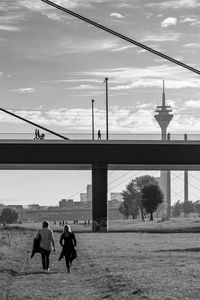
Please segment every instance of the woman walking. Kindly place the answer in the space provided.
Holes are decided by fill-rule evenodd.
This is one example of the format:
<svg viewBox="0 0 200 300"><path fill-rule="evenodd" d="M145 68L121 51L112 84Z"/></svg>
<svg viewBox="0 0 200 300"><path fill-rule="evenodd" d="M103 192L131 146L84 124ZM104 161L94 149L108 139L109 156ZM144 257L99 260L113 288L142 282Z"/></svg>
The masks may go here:
<svg viewBox="0 0 200 300"><path fill-rule="evenodd" d="M60 240L60 244L62 247L62 251L59 258L59 262L64 256L68 273L70 272L70 269L72 262L76 257L76 248L75 250L76 244L76 239L74 233L73 234L69 225L65 225L64 228L63 232L61 235Z"/></svg>

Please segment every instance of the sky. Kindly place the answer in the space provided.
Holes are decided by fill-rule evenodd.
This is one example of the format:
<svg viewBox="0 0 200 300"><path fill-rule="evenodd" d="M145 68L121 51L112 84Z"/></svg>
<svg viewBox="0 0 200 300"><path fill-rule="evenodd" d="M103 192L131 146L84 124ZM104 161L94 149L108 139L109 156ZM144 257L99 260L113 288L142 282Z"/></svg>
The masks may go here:
<svg viewBox="0 0 200 300"><path fill-rule="evenodd" d="M94 99L95 132L100 129L103 137L106 129L105 96L105 86L104 79L108 76L109 96L109 134L160 134L160 129L154 118L155 107L161 103L162 95L162 81L165 80L166 101L172 108L174 116L169 126L168 131L174 134L198 134L200 126L200 76L157 56L83 22L54 8L39 0L0 0L0 87L1 91L0 106L43 126L60 133L79 138L91 137L91 100ZM135 40L183 62L195 68L200 69L199 55L200 45L200 0L91 0L55 0L54 2L110 28ZM38 185L48 186L44 190L52 203L60 197L65 194L64 198L69 197L83 188L90 179L90 173L86 176L79 172L74 174L65 172L64 178L68 178L66 183L63 178L63 172L54 172L56 179L50 179L53 171L42 175L43 181L40 180L42 174L29 171L30 176L24 176L24 171L11 171L8 177L9 171L1 171L0 177L3 181L5 189L10 190L9 185L13 176L17 186L29 186L28 179L36 176L32 181L34 190L34 182L39 181ZM20 133L29 133L32 138L35 128L8 115L0 112L0 137L16 137ZM51 191L49 182L56 182L63 182L63 192L59 196ZM7 198L21 198L8 193ZM74 185L69 182L74 175ZM0 199L5 198L7 194L1 194ZM42 187L38 188L41 195ZM29 198L24 196L23 201Z"/></svg>

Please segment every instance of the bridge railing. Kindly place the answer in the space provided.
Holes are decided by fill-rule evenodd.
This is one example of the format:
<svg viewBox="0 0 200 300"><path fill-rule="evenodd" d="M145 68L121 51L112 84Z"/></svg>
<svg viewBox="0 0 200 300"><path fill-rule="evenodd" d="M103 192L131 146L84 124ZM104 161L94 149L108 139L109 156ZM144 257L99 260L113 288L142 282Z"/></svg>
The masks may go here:
<svg viewBox="0 0 200 300"><path fill-rule="evenodd" d="M156 134L146 133L142 134L132 133L134 134L128 133L110 133L109 136L109 140L161 140L161 136L160 134ZM35 133L12 133L0 132L0 140L10 139L21 140L34 140L35 138ZM182 141L187 139L189 141L200 141L200 134L171 134L167 136L167 140L178 141ZM92 140L92 136L91 133L76 133L67 132L63 133L60 133L64 136L72 140ZM44 139L47 140L60 140L62 139L52 134L43 132L40 132L40 134L44 133L45 135ZM106 134L102 133L101 136L101 140L106 140ZM98 140L97 134L94 138L94 140Z"/></svg>

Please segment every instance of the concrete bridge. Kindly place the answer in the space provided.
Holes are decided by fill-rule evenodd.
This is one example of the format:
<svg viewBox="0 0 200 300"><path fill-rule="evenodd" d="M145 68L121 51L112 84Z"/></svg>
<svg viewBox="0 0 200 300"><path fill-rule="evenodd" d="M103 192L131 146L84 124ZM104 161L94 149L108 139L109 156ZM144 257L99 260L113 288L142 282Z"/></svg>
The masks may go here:
<svg viewBox="0 0 200 300"><path fill-rule="evenodd" d="M41 169L62 170L60 169L71 170L92 170L92 208L93 230L107 231L107 170L154 170L200 170L200 141L149 141L139 140L135 141L121 140L98 141L88 140L0 140L0 169L26 169L37 170Z"/></svg>

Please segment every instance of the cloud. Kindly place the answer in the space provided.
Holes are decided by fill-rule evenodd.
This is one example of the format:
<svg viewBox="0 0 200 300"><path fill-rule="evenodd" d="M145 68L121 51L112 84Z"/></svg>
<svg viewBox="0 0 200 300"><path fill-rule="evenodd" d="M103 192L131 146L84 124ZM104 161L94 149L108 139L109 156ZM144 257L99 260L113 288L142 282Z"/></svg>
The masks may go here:
<svg viewBox="0 0 200 300"><path fill-rule="evenodd" d="M26 58L33 60L45 60L50 61L48 60L54 58L57 60L59 56L71 54L78 54L76 53L86 54L94 52L109 51L113 49L117 48L118 43L117 39L97 39L93 38L92 40L86 37L84 39L68 36L63 39L60 35L58 38L56 37L53 39L48 39L46 42L46 47L41 47L36 50L38 51L32 51L26 52Z"/></svg>
<svg viewBox="0 0 200 300"><path fill-rule="evenodd" d="M162 9L166 9L170 8L174 9L183 8L196 8L200 6L200 4L199 0L169 0L165 1L161 1L147 4L148 7L156 7Z"/></svg>
<svg viewBox="0 0 200 300"><path fill-rule="evenodd" d="M162 21L161 26L161 27L165 28L171 26L175 26L177 23L177 18L171 17L170 17L166 18L166 19Z"/></svg>
<svg viewBox="0 0 200 300"><path fill-rule="evenodd" d="M73 87L70 87L66 89L80 90L89 90L93 89L91 90L95 89L95 87L91 85L81 84L81 85Z"/></svg>
<svg viewBox="0 0 200 300"><path fill-rule="evenodd" d="M126 46L114 49L110 50L110 52L119 52L126 51L128 49L134 48L137 46L133 45L129 45L127 46Z"/></svg>
<svg viewBox="0 0 200 300"><path fill-rule="evenodd" d="M197 17L195 16L189 16L181 18L180 23L195 22L197 21Z"/></svg>
<svg viewBox="0 0 200 300"><path fill-rule="evenodd" d="M143 40L141 41L154 41L159 42L174 41L178 41L178 40L181 36L183 34L179 33L169 33L165 34L157 34L159 35L151 34L147 35L141 39Z"/></svg>
<svg viewBox="0 0 200 300"><path fill-rule="evenodd" d="M140 88L142 87L147 88L158 87L158 89L161 85L161 80L157 79L158 80L152 79L139 79L141 80L136 80L128 84L117 85L110 88L112 90L127 90L135 88ZM194 82L190 82L183 80L167 80L167 87L170 89L177 89L188 88L192 88L199 87Z"/></svg>
<svg viewBox="0 0 200 300"><path fill-rule="evenodd" d="M189 77L189 74L183 71L182 67L176 66L161 65L157 66L151 66L143 68L123 68L105 69L88 72L81 72L78 74L85 76L90 76L100 78L98 79L108 77L110 84L110 90L126 90L133 89L139 87L145 87L143 88L152 87L160 87L162 84L161 80L167 78L167 82L166 84L167 88L175 89L188 88L200 88L200 80L195 77Z"/></svg>
<svg viewBox="0 0 200 300"><path fill-rule="evenodd" d="M37 90L33 88L18 88L20 89L11 90L11 92L14 92L19 94L32 93L37 92Z"/></svg>
<svg viewBox="0 0 200 300"><path fill-rule="evenodd" d="M20 28L16 26L6 25L0 25L0 32L1 30L4 31L14 31L15 32L20 31Z"/></svg>
<svg viewBox="0 0 200 300"><path fill-rule="evenodd" d="M199 21L197 17L193 15L194 16L181 17L180 22L181 23L188 23L191 25L189 26L194 26L200 24L200 19Z"/></svg>
<svg viewBox="0 0 200 300"><path fill-rule="evenodd" d="M45 111L41 110L17 110L18 115L38 124L48 126L62 126L68 128L68 132L72 132L75 130L79 132L80 134L89 132L89 135L91 135L91 109L77 108L72 109L68 108L62 108L58 109L53 109ZM148 132L152 129L154 132L156 129L155 124L153 118L153 110L142 109L138 109L126 108L115 106L110 106L109 109L110 116L109 123L109 128L111 132L119 132L123 133L139 132L140 129L144 131ZM104 128L105 123L106 113L105 109L101 109L95 108L94 112L95 114L95 124L96 128ZM0 121L3 122L19 123L18 119L12 118L6 114L0 114ZM10 110L14 113L17 112L14 110ZM45 133L47 139L49 135ZM87 133L86 136L87 139Z"/></svg>
<svg viewBox="0 0 200 300"><path fill-rule="evenodd" d="M102 83L102 80L92 79L94 78L89 78L87 79L65 79L55 80L43 81L41 82L50 83L78 83L76 82L80 83L85 82L89 83L87 82L96 83Z"/></svg>
<svg viewBox="0 0 200 300"><path fill-rule="evenodd" d="M84 7L86 8L90 8L95 4L107 3L114 2L118 2L115 0L83 0L85 1L79 0L55 0L51 2L53 2L61 6L65 7L69 9L76 8ZM49 5L45 3L40 0L34 0L36 1L28 0L20 0L19 3L23 6L29 9L34 10L43 11L48 9L52 9L52 6Z"/></svg>
<svg viewBox="0 0 200 300"><path fill-rule="evenodd" d="M200 108L200 100L188 100L190 101L186 101L184 104L184 107L188 108L192 108L197 109L195 108Z"/></svg>
<svg viewBox="0 0 200 300"><path fill-rule="evenodd" d="M69 37L67 41L63 41L61 40L59 44L60 46L60 48L61 54L68 53L87 53L91 52L109 50L115 48L117 45L118 41L113 39L108 40L104 39L97 39L92 41L87 39L81 40L77 40L73 38L70 41Z"/></svg>
<svg viewBox="0 0 200 300"><path fill-rule="evenodd" d="M189 43L182 46L185 48L199 48L200 47L200 43Z"/></svg>
<svg viewBox="0 0 200 300"><path fill-rule="evenodd" d="M112 17L119 19L124 19L125 18L122 14L114 12L112 13L110 13L109 16Z"/></svg>
<svg viewBox="0 0 200 300"><path fill-rule="evenodd" d="M44 110L17 110L18 115L38 124L50 127L50 126L68 128L68 132L77 132L85 138L88 138L88 133L91 137L91 108L83 109L85 108L70 108L64 107L64 108ZM110 136L114 131L122 134L139 133L160 133L160 129L154 118L154 106L150 103L143 104L137 103L137 105L133 107L113 106L109 106L109 122ZM175 131L183 132L194 131L199 132L200 122L199 117L190 116L186 117L177 111L169 127L170 132ZM95 128L105 128L105 123L106 113L105 109L100 109L95 107ZM0 121L2 122L19 123L18 119L12 118L6 114L0 113ZM53 137L45 133L45 134L47 139ZM74 137L73 135L65 134L70 138ZM15 109L10 111L16 113ZM104 134L103 129L101 134Z"/></svg>

